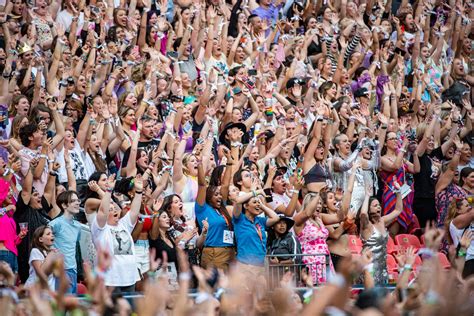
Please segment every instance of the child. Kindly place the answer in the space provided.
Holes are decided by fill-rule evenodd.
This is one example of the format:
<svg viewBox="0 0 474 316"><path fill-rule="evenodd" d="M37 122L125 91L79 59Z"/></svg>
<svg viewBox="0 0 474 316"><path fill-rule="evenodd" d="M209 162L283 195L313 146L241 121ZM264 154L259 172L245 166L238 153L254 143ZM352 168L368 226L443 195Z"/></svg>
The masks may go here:
<svg viewBox="0 0 474 316"><path fill-rule="evenodd" d="M43 225L36 229L33 235L32 248L29 259L29 276L25 284L26 286L30 286L37 282L41 278L47 280L50 289L55 290L55 278L52 272L53 268L52 259L53 256L57 255L57 252L53 251L52 246L54 242L54 236L50 227Z"/></svg>

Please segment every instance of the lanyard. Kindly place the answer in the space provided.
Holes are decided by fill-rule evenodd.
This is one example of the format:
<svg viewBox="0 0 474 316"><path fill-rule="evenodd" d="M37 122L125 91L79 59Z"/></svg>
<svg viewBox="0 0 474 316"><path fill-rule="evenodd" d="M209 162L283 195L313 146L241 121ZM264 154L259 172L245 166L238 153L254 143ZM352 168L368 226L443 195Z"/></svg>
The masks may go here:
<svg viewBox="0 0 474 316"><path fill-rule="evenodd" d="M229 221L226 216L225 216L218 210L214 208L214 209L219 216L223 217L225 221L228 228L230 229L231 226L230 225Z"/></svg>

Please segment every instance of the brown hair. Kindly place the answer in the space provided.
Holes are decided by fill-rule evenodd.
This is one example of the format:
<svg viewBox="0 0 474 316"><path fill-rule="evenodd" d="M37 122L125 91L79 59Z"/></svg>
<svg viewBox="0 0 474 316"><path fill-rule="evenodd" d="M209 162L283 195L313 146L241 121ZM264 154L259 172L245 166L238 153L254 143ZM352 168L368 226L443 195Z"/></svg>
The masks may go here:
<svg viewBox="0 0 474 316"><path fill-rule="evenodd" d="M39 239L43 236L46 229L51 229L52 228L46 225L42 225L35 230L32 237L31 248L31 249L36 248L40 250L45 256L49 253L50 249L46 248L40 241Z"/></svg>

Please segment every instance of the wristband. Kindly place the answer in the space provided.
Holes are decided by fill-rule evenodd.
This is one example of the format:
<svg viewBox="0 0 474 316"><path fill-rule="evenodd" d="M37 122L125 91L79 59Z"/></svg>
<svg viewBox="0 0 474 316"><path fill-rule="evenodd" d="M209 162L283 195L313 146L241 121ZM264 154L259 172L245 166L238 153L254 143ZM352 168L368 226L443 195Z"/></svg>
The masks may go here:
<svg viewBox="0 0 474 316"><path fill-rule="evenodd" d="M214 295L214 296L217 300L221 300L220 299L225 292L225 289L223 288L219 288ZM181 275L180 276L181 278Z"/></svg>
<svg viewBox="0 0 474 316"><path fill-rule="evenodd" d="M465 250L461 249L457 252L457 256L460 257L466 257L467 252Z"/></svg>
<svg viewBox="0 0 474 316"><path fill-rule="evenodd" d="M57 173L52 171L51 172L50 170L49 175L52 176L56 177L57 175Z"/></svg>
<svg viewBox="0 0 474 316"><path fill-rule="evenodd" d="M142 191L135 191L135 194L141 194L144 192Z"/></svg>
<svg viewBox="0 0 474 316"><path fill-rule="evenodd" d="M299 194L299 190L297 190L293 189L289 191L290 193L295 194Z"/></svg>
<svg viewBox="0 0 474 316"><path fill-rule="evenodd" d="M181 281L187 281L191 280L191 276L190 272L187 271L185 272L180 273L178 278L180 282Z"/></svg>

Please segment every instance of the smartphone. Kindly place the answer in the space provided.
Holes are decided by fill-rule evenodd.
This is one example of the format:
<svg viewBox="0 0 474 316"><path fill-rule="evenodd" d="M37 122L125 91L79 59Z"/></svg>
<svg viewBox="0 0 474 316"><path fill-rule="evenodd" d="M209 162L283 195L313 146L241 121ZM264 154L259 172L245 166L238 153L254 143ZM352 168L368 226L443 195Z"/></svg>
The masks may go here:
<svg viewBox="0 0 474 316"><path fill-rule="evenodd" d="M244 82L245 86L250 90L256 89L255 88L255 82L251 81L253 80L247 79Z"/></svg>
<svg viewBox="0 0 474 316"><path fill-rule="evenodd" d="M186 134L192 129L192 124L190 122L186 122L184 126L183 127L183 133Z"/></svg>
<svg viewBox="0 0 474 316"><path fill-rule="evenodd" d="M255 69L249 69L248 72L249 76L256 76L257 74L257 70Z"/></svg>
<svg viewBox="0 0 474 316"><path fill-rule="evenodd" d="M184 97L183 96L179 96L173 95L170 98L171 102L182 102L184 101Z"/></svg>

